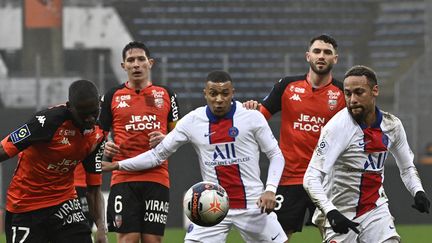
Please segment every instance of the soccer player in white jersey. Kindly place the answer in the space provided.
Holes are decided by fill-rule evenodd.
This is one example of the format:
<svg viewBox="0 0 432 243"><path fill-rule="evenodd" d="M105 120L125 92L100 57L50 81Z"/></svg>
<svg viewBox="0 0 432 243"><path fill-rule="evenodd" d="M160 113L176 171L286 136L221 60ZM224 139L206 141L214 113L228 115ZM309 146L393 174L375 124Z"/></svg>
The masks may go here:
<svg viewBox="0 0 432 243"><path fill-rule="evenodd" d="M188 114L179 121L174 129L153 149L136 157L112 163L108 162L103 162L103 170L108 171L115 169L133 171L151 168L159 165L178 149L182 144L192 143L198 155L203 180L218 183L226 189L230 200L230 209L225 219L216 226L208 227L203 227L193 224L189 228L185 238L185 242L225 242L228 233L232 226L236 227L246 242L285 242L287 238L273 210L276 204L275 193L285 164L283 156L264 116L259 111L244 109L241 103L233 100L234 89L230 75L223 71L214 71L208 74L204 91L204 96L207 102L207 106L200 107ZM265 191L260 177L259 158L259 149L266 154L270 162Z"/></svg>
<svg viewBox="0 0 432 243"><path fill-rule="evenodd" d="M344 93L347 107L338 112L323 128L318 142L304 178L304 186L313 201L320 210L316 210L314 217L315 223L324 228L324 241L333 243L344 242L376 243L381 242L389 243L400 242L400 237L396 231L393 218L389 211L387 198L383 187L384 173L384 163L389 151L394 156L402 179L406 187L414 198L414 208L421 212L429 213L430 202L426 196L416 169L413 163L414 156L408 144L405 132L401 121L393 115L376 108L376 98L379 93L376 75L372 69L364 66L354 66L345 74L344 85Z"/></svg>

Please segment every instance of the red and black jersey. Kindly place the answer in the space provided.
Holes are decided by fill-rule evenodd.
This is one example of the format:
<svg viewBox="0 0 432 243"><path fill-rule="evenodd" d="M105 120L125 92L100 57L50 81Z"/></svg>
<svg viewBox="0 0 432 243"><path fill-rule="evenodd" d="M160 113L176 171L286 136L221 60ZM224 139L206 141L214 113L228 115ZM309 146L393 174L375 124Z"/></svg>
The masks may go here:
<svg viewBox="0 0 432 243"><path fill-rule="evenodd" d="M284 156L286 165L280 181L280 185L290 185L303 184L303 177L312 156L313 151L318 141L321 129L338 111L345 107L345 102L343 92L343 84L335 79L331 80L328 85L318 88L313 88L307 80L307 75L286 77L277 82L268 96L264 99L260 110L268 119L274 114L281 111L280 146Z"/></svg>
<svg viewBox="0 0 432 243"><path fill-rule="evenodd" d="M102 184L102 175L100 174L88 173L90 172L85 171L84 167L81 163L76 166L74 173L74 186L77 187L97 186L103 185Z"/></svg>
<svg viewBox="0 0 432 243"><path fill-rule="evenodd" d="M64 105L62 105L38 112L26 123L14 131L0 142L7 154L12 157L19 153L18 163L7 193L6 210L15 213L20 213L53 206L65 201L76 197L73 174L76 167L81 161L87 171L93 173L101 173L101 164L100 160L105 138L103 130L96 125L94 129L82 131L73 124L71 114Z"/></svg>
<svg viewBox="0 0 432 243"><path fill-rule="evenodd" d="M176 94L166 87L152 84L140 90L136 90L132 89L125 83L109 91L103 98L100 120L103 130L112 132L114 143L120 146L121 153L114 156L113 161L117 161L133 157L150 149L149 144L149 138L148 134L153 131L159 131L165 134L168 132L168 123L175 122L179 119L178 102L177 104ZM112 185L117 183L137 181L149 181L156 182L169 187L168 164L166 160L162 165L148 170L137 172L117 171L113 171L111 181Z"/></svg>

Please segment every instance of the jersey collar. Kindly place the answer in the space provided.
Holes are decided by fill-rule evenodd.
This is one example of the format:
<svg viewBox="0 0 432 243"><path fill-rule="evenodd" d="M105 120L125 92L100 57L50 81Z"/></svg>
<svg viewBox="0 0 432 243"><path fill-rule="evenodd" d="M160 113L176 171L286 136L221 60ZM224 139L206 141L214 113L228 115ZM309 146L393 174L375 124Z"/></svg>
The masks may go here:
<svg viewBox="0 0 432 243"><path fill-rule="evenodd" d="M217 122L221 118L214 115L211 111L209 107L210 106L206 106L206 114L208 118L211 123ZM232 119L236 110L236 104L235 100L232 100L231 107L230 111L223 117L222 118L228 119Z"/></svg>

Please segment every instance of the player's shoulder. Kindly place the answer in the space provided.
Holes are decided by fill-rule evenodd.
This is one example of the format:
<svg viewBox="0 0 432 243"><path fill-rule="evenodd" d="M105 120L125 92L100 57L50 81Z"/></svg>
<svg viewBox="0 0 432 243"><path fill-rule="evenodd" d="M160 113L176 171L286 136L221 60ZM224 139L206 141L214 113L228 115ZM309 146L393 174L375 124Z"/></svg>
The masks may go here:
<svg viewBox="0 0 432 243"><path fill-rule="evenodd" d="M336 88L340 90L341 91L343 91L343 83L340 81L334 78L332 78L331 85L331 86Z"/></svg>
<svg viewBox="0 0 432 243"><path fill-rule="evenodd" d="M282 78L277 82L280 83L282 85L287 85L291 83L296 82L305 81L306 79L306 75L304 74L305 75L301 75L287 76Z"/></svg>
<svg viewBox="0 0 432 243"><path fill-rule="evenodd" d="M173 96L171 95L175 95L175 94L174 90L167 86L158 84L152 84L152 87L157 89L164 90L170 95Z"/></svg>
<svg viewBox="0 0 432 243"><path fill-rule="evenodd" d="M65 104L61 104L63 105L59 105L42 110L35 113L34 118L38 120L41 124L45 126L45 124L48 125L60 124L67 120L71 119L71 116Z"/></svg>
<svg viewBox="0 0 432 243"><path fill-rule="evenodd" d="M184 116L180 119L178 124L177 123L177 127L180 122L181 123L185 125L192 125L201 120L203 121L208 119L206 113L206 106L201 106L191 111Z"/></svg>
<svg viewBox="0 0 432 243"><path fill-rule="evenodd" d="M111 100L115 93L125 88L126 88L125 82L121 84L117 85L111 88L101 97L101 101L103 102L106 101Z"/></svg>
<svg viewBox="0 0 432 243"><path fill-rule="evenodd" d="M250 121L255 121L265 119L264 115L258 110L252 109L246 109L241 102L237 101L235 101L236 103L236 111L235 115L247 117L247 120Z"/></svg>
<svg viewBox="0 0 432 243"><path fill-rule="evenodd" d="M341 131L342 129L346 129L348 127L352 127L357 125L349 113L347 108L345 107L336 113L329 121L325 127L335 129Z"/></svg>
<svg viewBox="0 0 432 243"><path fill-rule="evenodd" d="M382 125L389 130L391 130L399 127L402 126L402 123L400 119L395 115L385 111L381 110L380 111L382 115Z"/></svg>

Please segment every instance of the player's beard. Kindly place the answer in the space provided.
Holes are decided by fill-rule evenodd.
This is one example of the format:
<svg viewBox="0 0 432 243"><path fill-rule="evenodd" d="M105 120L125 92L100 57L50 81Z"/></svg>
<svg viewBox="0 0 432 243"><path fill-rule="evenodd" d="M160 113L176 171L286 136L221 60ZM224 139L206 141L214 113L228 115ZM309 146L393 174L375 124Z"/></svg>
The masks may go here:
<svg viewBox="0 0 432 243"><path fill-rule="evenodd" d="M366 115L365 108L361 106L357 106L357 108L361 108L361 112L357 113L354 114L351 107L348 108L348 110L350 114L353 118L358 124L363 124L365 121Z"/></svg>
<svg viewBox="0 0 432 243"><path fill-rule="evenodd" d="M328 66L326 68L320 69L319 69L315 63L311 62L309 62L311 68L316 74L320 75L324 75L329 73L332 69L333 65L332 63L328 63Z"/></svg>

